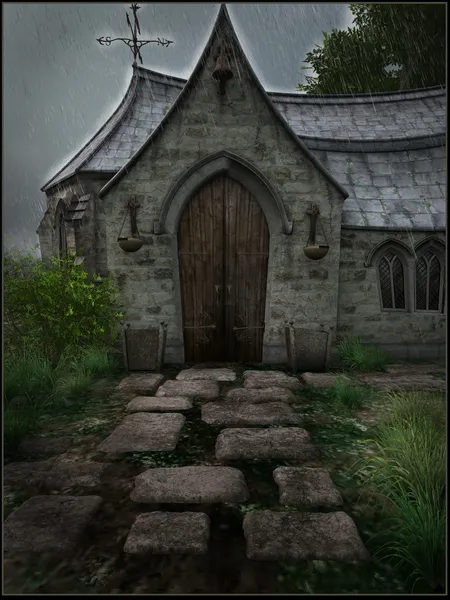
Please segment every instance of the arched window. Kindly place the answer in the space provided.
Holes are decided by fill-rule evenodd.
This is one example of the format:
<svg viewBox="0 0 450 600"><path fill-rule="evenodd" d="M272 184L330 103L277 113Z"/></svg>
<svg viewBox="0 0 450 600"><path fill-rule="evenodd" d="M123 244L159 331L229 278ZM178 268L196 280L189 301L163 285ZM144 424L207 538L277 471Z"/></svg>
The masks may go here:
<svg viewBox="0 0 450 600"><path fill-rule="evenodd" d="M440 312L443 310L444 298L444 267L441 250L433 242L423 245L417 253L416 267L415 272L415 307L417 311L431 311Z"/></svg>
<svg viewBox="0 0 450 600"><path fill-rule="evenodd" d="M382 254L378 262L378 272L382 309L402 310L406 310L405 281L405 267L400 256L392 250L389 250Z"/></svg>

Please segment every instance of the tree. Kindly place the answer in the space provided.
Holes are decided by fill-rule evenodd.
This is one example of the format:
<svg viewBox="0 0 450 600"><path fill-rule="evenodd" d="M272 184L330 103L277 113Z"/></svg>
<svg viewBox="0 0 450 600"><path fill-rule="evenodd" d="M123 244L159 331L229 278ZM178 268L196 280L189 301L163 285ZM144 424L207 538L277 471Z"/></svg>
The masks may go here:
<svg viewBox="0 0 450 600"><path fill-rule="evenodd" d="M346 30L333 29L330 34L324 32L323 46L318 45L306 55L305 63L309 65L301 70L315 70L315 76L306 76L306 84L299 84L297 89L310 93L361 93L391 91L445 85L446 79L446 4L367 4L350 4L354 26Z"/></svg>

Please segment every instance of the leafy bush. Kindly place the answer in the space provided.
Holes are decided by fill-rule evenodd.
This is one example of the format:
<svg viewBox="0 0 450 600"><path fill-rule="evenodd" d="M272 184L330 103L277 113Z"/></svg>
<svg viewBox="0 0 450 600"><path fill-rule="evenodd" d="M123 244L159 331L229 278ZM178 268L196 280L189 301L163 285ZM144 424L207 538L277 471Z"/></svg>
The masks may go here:
<svg viewBox="0 0 450 600"><path fill-rule="evenodd" d="M333 392L333 399L337 402L351 409L361 408L363 405L363 400L365 392L362 388L356 387L344 379L339 378L336 382Z"/></svg>
<svg viewBox="0 0 450 600"><path fill-rule="evenodd" d="M408 571L408 580L414 579L413 587L420 580L426 582L432 591L443 587L445 579L445 530L446 440L444 420L445 409L443 400L420 392L388 393L388 398L391 402L391 412L386 420L378 429L373 442L376 448L376 455L366 459L363 467L367 481L374 485L389 503L385 508L388 518L389 540L379 549L382 556L395 560L397 567ZM439 413L441 426L436 428Z"/></svg>
<svg viewBox="0 0 450 600"><path fill-rule="evenodd" d="M102 279L95 276L92 280L82 265L75 265L75 256L70 256L60 259L54 258L50 267L29 254L17 252L4 255L4 313L6 345L9 349L37 347L56 364L61 354L69 348L80 350L92 344L112 343L117 335L117 322L121 315L117 303L116 290L110 277L103 279L101 284L95 283Z"/></svg>
<svg viewBox="0 0 450 600"><path fill-rule="evenodd" d="M83 354L82 359L82 363L86 372L93 376L104 376L110 374L114 374L119 368L118 361L112 356L110 354L106 348L95 346L88 348Z"/></svg>
<svg viewBox="0 0 450 600"><path fill-rule="evenodd" d="M347 369L353 371L365 372L376 371L383 371L387 363L387 355L383 350L370 346L364 345L360 339L356 338L350 338L342 340L338 344L338 348L342 361Z"/></svg>

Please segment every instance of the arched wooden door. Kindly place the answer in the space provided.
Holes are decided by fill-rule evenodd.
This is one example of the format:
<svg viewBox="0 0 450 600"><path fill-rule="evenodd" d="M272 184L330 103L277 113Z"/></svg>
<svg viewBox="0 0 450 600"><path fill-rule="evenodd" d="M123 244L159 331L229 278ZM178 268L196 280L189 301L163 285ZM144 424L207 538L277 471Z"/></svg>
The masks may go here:
<svg viewBox="0 0 450 600"><path fill-rule="evenodd" d="M184 211L179 226L178 241L184 336L185 362L231 361L244 362L260 362L262 358L267 272L269 249L269 231L265 217L256 199L238 182L226 176L220 176L205 185L194 194Z"/></svg>

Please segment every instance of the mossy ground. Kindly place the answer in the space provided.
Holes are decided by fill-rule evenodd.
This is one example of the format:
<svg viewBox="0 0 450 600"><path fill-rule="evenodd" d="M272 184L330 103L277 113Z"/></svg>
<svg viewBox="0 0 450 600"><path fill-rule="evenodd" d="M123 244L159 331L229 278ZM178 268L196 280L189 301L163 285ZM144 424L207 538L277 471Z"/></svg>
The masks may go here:
<svg viewBox="0 0 450 600"><path fill-rule="evenodd" d="M238 461L231 464L244 472L250 491L249 501L240 504L212 506L190 505L182 509L207 512L211 519L210 551L206 557L159 556L138 560L125 559L122 550L127 534L137 514L153 510L180 510L174 505L135 505L129 498L135 476L148 468L162 466L215 465L214 444L221 428L210 426L200 420L201 400L195 399L193 409L184 413L187 420L176 450L171 452L144 452L125 454L117 462L99 492L104 501L99 515L75 556L61 558L57 564L46 557L7 557L5 561L5 592L12 593L62 594L67 593L131 594L148 593L206 593L377 594L397 594L408 590L389 564L377 561L376 552L382 542L385 525L381 513L370 501L371 490L364 489L355 473L355 463L372 449L368 441L373 426L385 411L382 396L368 388L364 408L355 411L347 410L333 402L331 390L302 389L294 406L315 443L321 446L323 457L317 465L327 467L344 500L343 509L355 520L362 538L374 558L371 563L361 565L322 561L260 562L247 560L242 525L243 514L253 510L301 510L301 507L281 507L278 502L278 490L272 475L274 467L296 463L288 461ZM39 435L48 436L73 436L75 447L68 452L76 460L108 460L95 449L124 417L124 408L128 400L114 391L119 378L99 381L95 384L87 401L75 405L63 414L48 415L40 425ZM25 491L5 490L5 516L29 497ZM237 383L222 386L222 393L242 383L244 370L253 366L234 366L238 376ZM178 370L169 367L164 374L169 379L174 378ZM36 460L41 457L20 456L20 460Z"/></svg>

